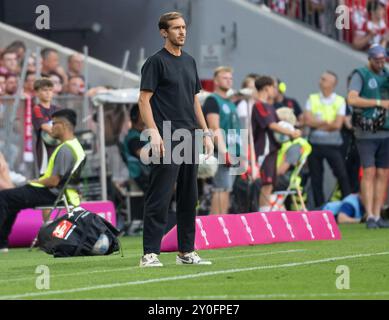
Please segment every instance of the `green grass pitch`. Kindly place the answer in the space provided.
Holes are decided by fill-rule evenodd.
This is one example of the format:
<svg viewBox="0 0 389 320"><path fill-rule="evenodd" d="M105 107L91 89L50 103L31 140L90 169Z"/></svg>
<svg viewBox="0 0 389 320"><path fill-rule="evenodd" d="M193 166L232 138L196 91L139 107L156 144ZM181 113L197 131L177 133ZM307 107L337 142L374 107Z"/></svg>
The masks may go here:
<svg viewBox="0 0 389 320"><path fill-rule="evenodd" d="M201 251L199 255L214 262L212 266L175 266L175 253L166 253L161 255L160 260L166 265L162 268L150 268L142 269L138 267L141 250L142 239L138 237L126 237L121 239L124 250L124 258L119 255L57 259L37 250L30 252L26 249L11 249L9 253L0 254L0 299L197 299L380 299L389 299L389 230L366 230L364 225L341 226L342 241L316 241L274 244ZM49 275L49 289L38 289L37 284L42 283L42 273L36 273L37 266L48 266ZM347 272L349 276L349 289L347 289Z"/></svg>

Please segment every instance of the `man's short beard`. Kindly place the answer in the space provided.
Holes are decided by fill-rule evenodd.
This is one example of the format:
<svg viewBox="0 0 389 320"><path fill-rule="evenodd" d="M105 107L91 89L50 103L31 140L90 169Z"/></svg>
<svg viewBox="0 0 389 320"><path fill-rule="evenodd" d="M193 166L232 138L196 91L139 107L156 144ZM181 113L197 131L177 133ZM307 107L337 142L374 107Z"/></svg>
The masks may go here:
<svg viewBox="0 0 389 320"><path fill-rule="evenodd" d="M175 46L179 47L183 47L184 43L182 44L175 40L171 41L171 43Z"/></svg>
<svg viewBox="0 0 389 320"><path fill-rule="evenodd" d="M219 90L224 92L226 93L231 89L229 88L223 87L219 87Z"/></svg>

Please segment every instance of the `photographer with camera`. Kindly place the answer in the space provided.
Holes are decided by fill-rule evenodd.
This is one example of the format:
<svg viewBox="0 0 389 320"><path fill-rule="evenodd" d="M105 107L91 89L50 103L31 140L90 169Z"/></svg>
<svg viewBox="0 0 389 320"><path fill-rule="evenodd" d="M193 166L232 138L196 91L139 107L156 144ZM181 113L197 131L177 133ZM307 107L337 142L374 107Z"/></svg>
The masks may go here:
<svg viewBox="0 0 389 320"><path fill-rule="evenodd" d="M366 212L366 225L368 229L385 228L389 228L389 223L381 218L380 213L384 203L389 175L389 118L387 114L387 109L389 109L389 73L385 67L386 55L386 49L379 45L372 45L368 51L368 65L364 67L354 70L350 83L348 97L348 102L353 108L353 123L357 145L363 170L363 175L361 183L361 191L362 199Z"/></svg>

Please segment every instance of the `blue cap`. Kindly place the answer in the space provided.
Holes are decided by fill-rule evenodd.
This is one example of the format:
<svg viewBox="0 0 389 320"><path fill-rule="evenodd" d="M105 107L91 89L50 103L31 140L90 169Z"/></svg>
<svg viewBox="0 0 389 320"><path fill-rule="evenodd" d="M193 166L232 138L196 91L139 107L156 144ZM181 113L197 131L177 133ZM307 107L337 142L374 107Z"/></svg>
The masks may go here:
<svg viewBox="0 0 389 320"><path fill-rule="evenodd" d="M368 50L368 57L369 59L374 58L372 59L378 58L387 57L386 49L380 45L378 44L373 44Z"/></svg>

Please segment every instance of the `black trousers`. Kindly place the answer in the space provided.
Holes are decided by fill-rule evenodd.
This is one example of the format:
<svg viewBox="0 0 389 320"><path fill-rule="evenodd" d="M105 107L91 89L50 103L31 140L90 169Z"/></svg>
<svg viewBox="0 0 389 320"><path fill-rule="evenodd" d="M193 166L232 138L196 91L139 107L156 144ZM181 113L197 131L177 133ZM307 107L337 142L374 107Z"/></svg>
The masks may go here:
<svg viewBox="0 0 389 320"><path fill-rule="evenodd" d="M145 196L144 221L143 240L144 254L153 253L159 254L161 242L168 220L168 212L170 203L173 195L175 183L177 182L176 188L177 212L178 251L183 252L189 252L194 251L196 206L198 197L197 178L198 164L184 164L179 165L177 164L152 164L149 187Z"/></svg>
<svg viewBox="0 0 389 320"><path fill-rule="evenodd" d="M343 198L351 193L351 189L344 159L342 155L340 147L328 145L318 145L312 144L312 152L308 159L308 163L312 184L314 199L316 208L321 207L325 202L323 188L323 175L324 171L323 160L327 160L328 163L334 175L337 179L340 187Z"/></svg>
<svg viewBox="0 0 389 320"><path fill-rule="evenodd" d="M21 187L0 191L0 247L8 247L8 237L11 232L12 228L17 216L17 214L21 209L33 208L37 206L53 205L56 198L57 197L46 188L39 188L27 185Z"/></svg>
<svg viewBox="0 0 389 320"><path fill-rule="evenodd" d="M161 164L151 164L151 169L148 188L145 195L143 242L144 254L153 253L159 254L160 250L161 242L169 220L169 209L174 193L176 189L176 211L177 229L178 251L183 252L190 252L194 250L195 234L195 226L196 208L198 197L197 177L198 169L198 160L197 151L195 147L195 131L185 135L185 140L181 137L181 141L171 141L172 159L175 158L175 153L178 149L182 164L175 161L170 161L168 165L163 163L161 158ZM164 159L167 160L167 156L169 147L165 145L167 154ZM191 148L191 154L185 153L189 151ZM180 146L185 148L181 150Z"/></svg>

